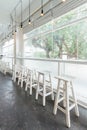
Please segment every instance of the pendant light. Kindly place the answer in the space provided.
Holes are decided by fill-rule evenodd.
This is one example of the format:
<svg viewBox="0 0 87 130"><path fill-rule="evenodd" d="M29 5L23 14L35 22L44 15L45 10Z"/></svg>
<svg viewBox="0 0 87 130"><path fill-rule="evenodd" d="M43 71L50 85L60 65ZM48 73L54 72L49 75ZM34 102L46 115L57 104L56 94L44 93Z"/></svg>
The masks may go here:
<svg viewBox="0 0 87 130"><path fill-rule="evenodd" d="M65 2L67 0L62 0L62 2Z"/></svg>
<svg viewBox="0 0 87 130"><path fill-rule="evenodd" d="M31 24L30 15L30 0L29 1L29 26Z"/></svg>
<svg viewBox="0 0 87 130"><path fill-rule="evenodd" d="M41 0L41 16L45 15L44 14L43 9L43 0Z"/></svg>
<svg viewBox="0 0 87 130"><path fill-rule="evenodd" d="M21 1L21 30L23 28L22 19L22 0Z"/></svg>

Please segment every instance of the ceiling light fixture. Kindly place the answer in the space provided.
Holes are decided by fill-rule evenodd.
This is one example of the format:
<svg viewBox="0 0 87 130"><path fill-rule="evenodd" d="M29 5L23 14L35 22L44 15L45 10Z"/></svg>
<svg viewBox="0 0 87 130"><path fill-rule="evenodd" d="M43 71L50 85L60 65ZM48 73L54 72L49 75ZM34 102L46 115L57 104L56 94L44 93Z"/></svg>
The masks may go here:
<svg viewBox="0 0 87 130"><path fill-rule="evenodd" d="M62 0L62 2L65 2L67 0Z"/></svg>
<svg viewBox="0 0 87 130"><path fill-rule="evenodd" d="M21 1L21 30L23 28L22 17L22 0Z"/></svg>
<svg viewBox="0 0 87 130"><path fill-rule="evenodd" d="M43 9L43 0L41 0L41 16L45 15L44 14Z"/></svg>
<svg viewBox="0 0 87 130"><path fill-rule="evenodd" d="M29 26L31 24L30 15L30 0L29 1Z"/></svg>

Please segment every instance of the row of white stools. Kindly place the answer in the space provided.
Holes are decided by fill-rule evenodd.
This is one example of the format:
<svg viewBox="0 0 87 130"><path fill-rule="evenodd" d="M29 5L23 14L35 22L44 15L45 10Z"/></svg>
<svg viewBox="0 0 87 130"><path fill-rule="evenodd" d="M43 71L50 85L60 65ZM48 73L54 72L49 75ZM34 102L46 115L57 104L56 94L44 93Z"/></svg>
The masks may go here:
<svg viewBox="0 0 87 130"><path fill-rule="evenodd" d="M55 77L57 81L57 88L55 98L54 97L54 91L52 83L52 81L50 73L47 73L39 71L29 69L23 66L21 66L15 65L14 69L14 73L15 73L13 78L15 82L17 77L18 79L18 86L21 82L21 87L23 87L23 83L25 80L26 86L25 85L25 90L26 92L29 87L30 91L30 95L32 95L32 88L35 88L36 90L36 100L38 99L38 95L41 95L43 100L43 106L47 105L46 104L46 97L50 95L51 95L52 100L56 100L54 101L54 105L53 112L55 116L57 113L57 109L61 110L65 115L66 117L66 123L67 127L70 127L70 112L74 107L75 109L76 116L79 116L79 113L77 101L73 85L73 79L75 78L71 77L61 76ZM63 103L63 107L59 104Z"/></svg>
<svg viewBox="0 0 87 130"><path fill-rule="evenodd" d="M15 65L15 70L14 68L15 72L13 73L15 73L13 78L15 82L17 77L18 79L18 86L21 82L21 87L23 87L23 82L24 80L26 84L25 89L26 92L29 87L30 91L30 95L32 95L32 89L35 88L36 90L36 100L38 99L38 95L41 95L43 98L43 106L45 106L46 102L46 97L50 95L51 95L53 100L54 100L54 96L53 87L51 81L51 77L49 72L48 76L48 80L46 75L45 72L39 72L39 71L37 72L36 70L32 70L25 67L21 66L20 67Z"/></svg>

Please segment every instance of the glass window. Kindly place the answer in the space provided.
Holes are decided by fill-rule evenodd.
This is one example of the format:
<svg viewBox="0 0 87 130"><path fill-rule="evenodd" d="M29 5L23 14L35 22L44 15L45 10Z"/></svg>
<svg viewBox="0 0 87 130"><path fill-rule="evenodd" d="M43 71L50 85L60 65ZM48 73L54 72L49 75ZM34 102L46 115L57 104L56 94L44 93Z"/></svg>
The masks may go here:
<svg viewBox="0 0 87 130"><path fill-rule="evenodd" d="M87 17L86 19L87 13L87 4L84 5L58 18L54 19L46 24L41 26L30 32L24 35L27 37L24 44L26 49L25 50L25 56L43 58L63 58L65 57L69 59L87 59L87 40L87 30L86 32L87 24Z"/></svg>
<svg viewBox="0 0 87 130"><path fill-rule="evenodd" d="M58 18L54 19L48 23L26 34L27 38L24 45L25 47L25 54L27 57L42 58L63 59L78 60L76 59L83 60L87 60L87 4L85 4L78 8L74 10L73 10L66 14ZM64 63L55 62L51 63L51 62L47 60L48 61L40 60L42 61L32 60L27 59L26 61L25 59L25 65L28 65L36 69L48 70L54 75L63 74L71 76L74 76L76 80L75 80L74 84L77 97L80 101L86 103L87 106L87 78L86 80L87 74L87 67L84 63L83 65L77 62L77 64L74 62L70 63L62 62Z"/></svg>
<svg viewBox="0 0 87 130"><path fill-rule="evenodd" d="M14 48L13 39L10 40L4 43L3 48L3 55L6 56L13 56L14 50Z"/></svg>

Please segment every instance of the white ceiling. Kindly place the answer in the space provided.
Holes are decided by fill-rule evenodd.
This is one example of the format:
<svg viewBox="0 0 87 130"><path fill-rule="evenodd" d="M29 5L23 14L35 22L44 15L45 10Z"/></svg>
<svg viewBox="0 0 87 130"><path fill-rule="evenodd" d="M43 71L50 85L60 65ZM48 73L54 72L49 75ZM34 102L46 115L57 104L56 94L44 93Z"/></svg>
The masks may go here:
<svg viewBox="0 0 87 130"><path fill-rule="evenodd" d="M17 10L16 8L17 12L16 10L17 14L19 13L20 15L21 10L20 6L21 8L20 4L21 6L20 2L21 4L21 0L0 0L0 24L6 24L10 22L10 14L11 14L13 10L14 13L13 9L17 6ZM22 0L22 6L23 10L27 7L29 6L29 0ZM36 5L36 2L35 1L37 1L37 0L30 0L30 2L34 1L34 2ZM47 0L43 0L44 4ZM41 2L41 0L38 0L38 2L42 3Z"/></svg>
<svg viewBox="0 0 87 130"><path fill-rule="evenodd" d="M10 14L11 12L18 2L18 0L0 0L0 24L5 24L9 23Z"/></svg>
<svg viewBox="0 0 87 130"><path fill-rule="evenodd" d="M11 13L13 16L15 22L15 12L14 8L17 6L16 12L17 14L17 19L19 23L20 21L21 6L22 5L18 3L21 3L21 0L0 0L0 41L2 38L2 33L4 36L6 31L8 34L7 30L8 30L10 26L7 25L10 25L11 20L10 15ZM87 3L87 0L65 0L67 1L63 4L59 6L54 10L52 11L54 11L53 14L55 17L60 17L58 16L62 15L70 10L75 8L85 3ZM23 20L24 20L29 16L29 12L27 12L26 13L26 8L27 10L28 11L29 4L29 0L23 0L22 0L23 4L22 3L24 13L23 14ZM30 0L32 2L31 7L31 12L34 12L37 8L41 6L41 0ZM54 4L55 3L57 4L61 2L61 0L53 0L52 4L53 3ZM48 1L51 1L49 0L43 0L44 3ZM47 9L48 7L51 8L48 6L52 6L48 4ZM46 17L45 20L47 19ZM44 21L43 19L42 21Z"/></svg>
<svg viewBox="0 0 87 130"><path fill-rule="evenodd" d="M12 12L13 10L13 16L15 12L14 9L17 5L17 10L16 8L17 12L17 15L20 14L21 10L20 6L21 8L20 4L21 6L20 2L21 4L21 0L0 0L0 36L5 30L6 32L7 28L11 21L10 15ZM22 0L23 4L22 7L23 5L23 10L28 6L29 2L29 0Z"/></svg>
<svg viewBox="0 0 87 130"><path fill-rule="evenodd" d="M21 0L0 0L0 36L3 32L4 34L8 29L8 27L11 23L11 19L10 14L14 15L13 16L13 20L15 16L15 6L16 8L16 16L17 14L16 18L17 16L19 20L20 16L21 10ZM23 11L27 8L29 7L29 0L22 0L22 9ZM30 0L30 2L34 2L35 5L38 1L40 4L41 2L41 0L37 0L37 1L36 3L36 0ZM46 2L48 0L43 0L43 2Z"/></svg>
<svg viewBox="0 0 87 130"><path fill-rule="evenodd" d="M0 36L3 32L7 32L7 28L10 22L10 14L11 12L14 8L18 2L18 0L0 0Z"/></svg>

